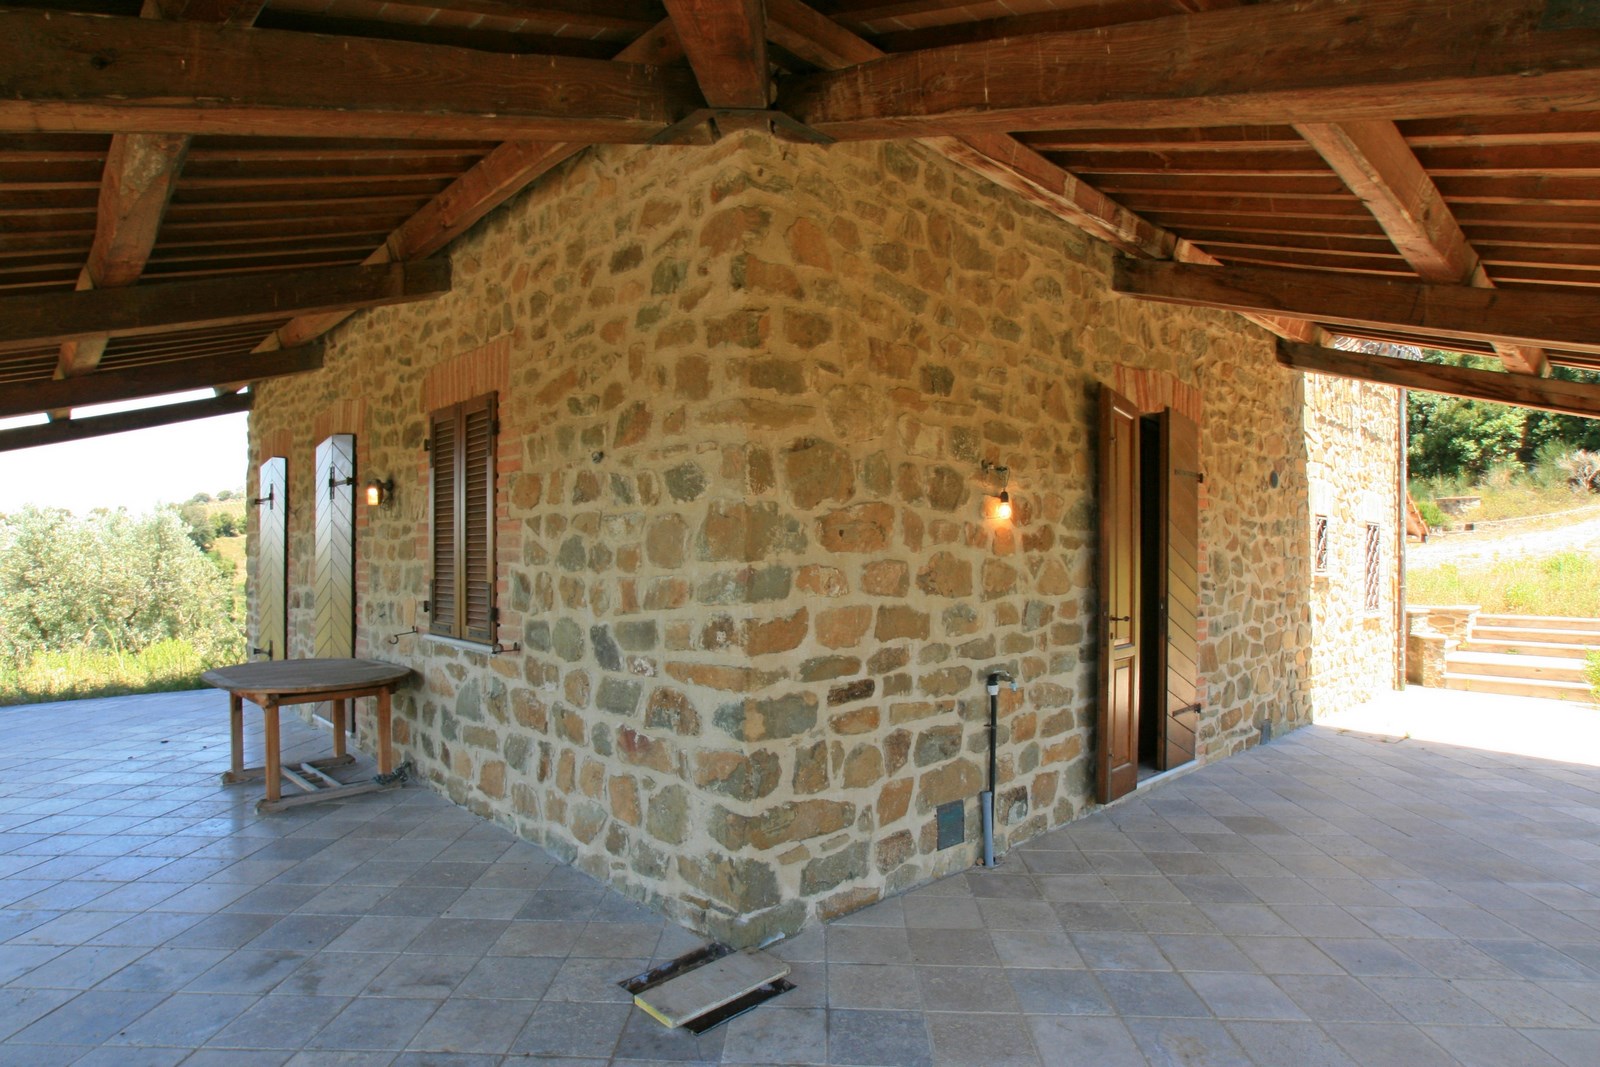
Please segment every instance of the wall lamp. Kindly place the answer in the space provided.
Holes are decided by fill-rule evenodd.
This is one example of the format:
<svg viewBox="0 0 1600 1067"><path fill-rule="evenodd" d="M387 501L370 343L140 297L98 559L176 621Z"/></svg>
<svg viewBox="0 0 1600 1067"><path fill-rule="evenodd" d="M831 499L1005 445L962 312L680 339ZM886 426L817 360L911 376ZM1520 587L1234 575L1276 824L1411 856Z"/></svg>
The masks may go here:
<svg viewBox="0 0 1600 1067"><path fill-rule="evenodd" d="M1000 491L997 495L991 494L995 502L991 510L991 517L1002 522L1009 522L1014 514L1012 502L1008 492L1009 468L985 460L982 465L983 473L999 483Z"/></svg>
<svg viewBox="0 0 1600 1067"><path fill-rule="evenodd" d="M393 478L382 480L374 479L365 485L365 498L368 507L386 506L391 502L394 491L394 483Z"/></svg>

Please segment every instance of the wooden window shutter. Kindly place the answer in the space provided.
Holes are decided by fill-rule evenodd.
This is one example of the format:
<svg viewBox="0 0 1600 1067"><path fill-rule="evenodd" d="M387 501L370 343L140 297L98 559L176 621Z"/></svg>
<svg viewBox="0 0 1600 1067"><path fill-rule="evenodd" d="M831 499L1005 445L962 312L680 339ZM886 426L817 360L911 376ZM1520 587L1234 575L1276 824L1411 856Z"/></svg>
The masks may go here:
<svg viewBox="0 0 1600 1067"><path fill-rule="evenodd" d="M430 632L485 643L495 641L495 566L494 559L496 399L493 393L434 411L430 417L432 480L432 580Z"/></svg>
<svg viewBox="0 0 1600 1067"><path fill-rule="evenodd" d="M490 642L494 640L494 596L495 574L493 546L494 503L495 398L492 394L461 405L462 446L460 463L462 494L460 526L462 551L461 635L471 640Z"/></svg>
<svg viewBox="0 0 1600 1067"><path fill-rule="evenodd" d="M430 458L432 470L432 557L431 561L432 585L430 597L430 632L448 636L456 635L459 580L457 570L457 518L460 512L458 504L458 404L434 412L430 419Z"/></svg>

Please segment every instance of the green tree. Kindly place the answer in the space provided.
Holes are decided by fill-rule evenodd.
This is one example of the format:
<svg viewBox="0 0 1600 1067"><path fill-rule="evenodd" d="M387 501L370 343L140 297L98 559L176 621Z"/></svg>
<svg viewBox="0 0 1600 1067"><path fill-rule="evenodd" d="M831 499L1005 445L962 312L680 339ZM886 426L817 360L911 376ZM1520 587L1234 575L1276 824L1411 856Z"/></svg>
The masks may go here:
<svg viewBox="0 0 1600 1067"><path fill-rule="evenodd" d="M81 521L64 511L29 507L0 521L0 653L14 659L40 651L76 647L137 652L165 639L184 638L205 655L236 658L242 645L231 612L231 590L226 575L196 546L183 519L170 507L136 518L122 511L97 513Z"/></svg>

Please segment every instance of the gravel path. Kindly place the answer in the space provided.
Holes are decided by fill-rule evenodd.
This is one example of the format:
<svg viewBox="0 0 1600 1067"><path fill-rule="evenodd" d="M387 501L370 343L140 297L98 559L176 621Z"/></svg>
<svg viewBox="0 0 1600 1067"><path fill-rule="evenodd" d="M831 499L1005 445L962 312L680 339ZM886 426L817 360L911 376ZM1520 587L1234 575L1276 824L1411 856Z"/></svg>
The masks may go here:
<svg viewBox="0 0 1600 1067"><path fill-rule="evenodd" d="M1528 529L1504 528L1436 535L1426 544L1407 545L1407 568L1418 569L1451 562L1462 566L1484 565L1502 559L1532 556L1544 556L1567 550L1600 552L1600 507L1576 514L1578 521L1552 528Z"/></svg>

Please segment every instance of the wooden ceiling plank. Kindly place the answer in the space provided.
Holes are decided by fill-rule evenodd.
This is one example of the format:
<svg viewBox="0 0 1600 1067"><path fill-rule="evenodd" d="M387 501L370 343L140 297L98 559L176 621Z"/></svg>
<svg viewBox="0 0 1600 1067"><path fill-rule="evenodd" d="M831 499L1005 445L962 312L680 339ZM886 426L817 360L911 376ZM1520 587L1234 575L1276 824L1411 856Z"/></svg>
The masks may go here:
<svg viewBox="0 0 1600 1067"><path fill-rule="evenodd" d="M840 140L1073 128L1203 126L1432 117L1472 111L1585 110L1593 108L1595 72L1600 71L1600 39L1590 28L1543 27L1545 0L1458 0L1447 19L1419 18L1416 0L1309 0L1293 4L1263 4L1082 31L1011 38L895 55L842 70L799 77L782 87L777 105L802 123ZM1241 63L1241 42L1248 42L1253 61Z"/></svg>
<svg viewBox="0 0 1600 1067"><path fill-rule="evenodd" d="M0 431L0 452L30 448L161 426L250 410L254 393L232 393L223 396L80 419L62 419L47 423Z"/></svg>
<svg viewBox="0 0 1600 1067"><path fill-rule="evenodd" d="M1295 127L1365 204L1414 270L1426 281L1489 288L1493 285L1474 249L1428 173L1395 124L1387 121L1336 124L1312 123ZM1496 345L1507 371L1543 376L1549 373L1549 363L1543 351L1523 345Z"/></svg>
<svg viewBox="0 0 1600 1067"><path fill-rule="evenodd" d="M210 356L156 364L135 369L109 369L77 379L57 379L11 384L0 396L0 418L62 408L140 399L214 386L224 382L245 378L258 380L317 370L323 365L322 348L314 345L257 355Z"/></svg>
<svg viewBox="0 0 1600 1067"><path fill-rule="evenodd" d="M1262 267L1207 267L1126 260L1118 262L1112 289L1126 295L1163 302L1284 316L1327 324L1389 328L1440 337L1565 349L1600 354L1600 307L1591 293L1556 289L1487 289L1366 277L1350 273Z"/></svg>
<svg viewBox="0 0 1600 1067"><path fill-rule="evenodd" d="M1550 412L1593 418L1600 417L1600 385L1449 366L1280 341L1277 360L1285 366L1304 371L1373 382L1471 399L1511 404Z"/></svg>
<svg viewBox="0 0 1600 1067"><path fill-rule="evenodd" d="M922 142L932 150L1004 187L1132 255L1157 259L1172 258L1209 263L1219 262L1208 254L1137 215L1007 133L970 134L960 138L927 138ZM821 68L828 70L871 63L885 56L878 48L798 0L767 0L768 30L775 44ZM1315 324L1267 317L1251 318L1277 335L1300 341L1317 341L1323 338Z"/></svg>
<svg viewBox="0 0 1600 1067"><path fill-rule="evenodd" d="M365 259L368 264L414 261L432 255L529 184L587 147L585 143L556 143L509 141L502 144L396 228L382 246ZM668 64L682 57L682 45L670 19L664 19L625 48L617 56L618 63ZM298 316L263 340L260 350L306 344L344 321L353 312L343 311Z"/></svg>
<svg viewBox="0 0 1600 1067"><path fill-rule="evenodd" d="M443 260L381 267L344 267L247 277L223 277L200 281L16 296L0 296L0 346L13 347L65 341L104 334L110 336L155 334L256 320L269 322L297 312L415 302L450 290L450 264Z"/></svg>
<svg viewBox="0 0 1600 1067"><path fill-rule="evenodd" d="M762 0L663 0L683 44L684 51L708 105L715 108L743 108L763 110L771 104L771 83L765 23L765 8Z"/></svg>
<svg viewBox="0 0 1600 1067"><path fill-rule="evenodd" d="M190 138L176 134L129 133L113 135L104 166L97 206L96 236L77 286L81 289L128 286L138 279L151 252L186 156ZM146 0L142 16L155 19L186 19L223 24L250 25L265 0ZM104 354L107 337L88 337L62 344L56 376L71 377L92 372Z"/></svg>
<svg viewBox="0 0 1600 1067"><path fill-rule="evenodd" d="M690 72L645 64L552 56L518 56L401 42L139 19L69 15L0 9L0 130L205 133L366 138L549 139L590 142L643 142L702 103Z"/></svg>

